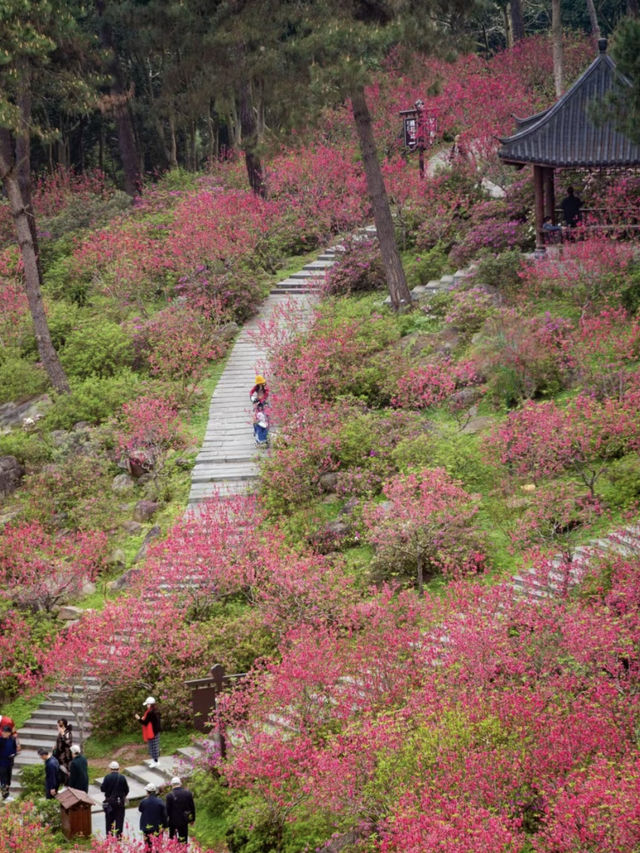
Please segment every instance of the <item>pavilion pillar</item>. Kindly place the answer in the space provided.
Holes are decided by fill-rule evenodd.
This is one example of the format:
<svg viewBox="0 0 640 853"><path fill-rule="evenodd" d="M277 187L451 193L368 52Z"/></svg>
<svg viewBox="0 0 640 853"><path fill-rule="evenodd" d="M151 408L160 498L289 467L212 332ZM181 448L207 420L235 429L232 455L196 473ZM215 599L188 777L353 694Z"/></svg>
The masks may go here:
<svg viewBox="0 0 640 853"><path fill-rule="evenodd" d="M544 167L535 164L533 168L534 185L535 215L536 249L544 251L545 247L543 230L544 208Z"/></svg>
<svg viewBox="0 0 640 853"><path fill-rule="evenodd" d="M555 207L555 193L554 170L552 167L545 167L543 173L544 195L544 216L550 216L554 225L556 224Z"/></svg>

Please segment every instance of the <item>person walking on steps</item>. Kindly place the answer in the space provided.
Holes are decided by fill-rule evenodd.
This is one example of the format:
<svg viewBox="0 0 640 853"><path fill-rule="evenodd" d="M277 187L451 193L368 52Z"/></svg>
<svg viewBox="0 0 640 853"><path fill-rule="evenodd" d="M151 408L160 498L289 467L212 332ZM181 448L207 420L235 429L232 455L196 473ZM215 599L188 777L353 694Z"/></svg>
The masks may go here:
<svg viewBox="0 0 640 853"><path fill-rule="evenodd" d="M88 763L79 746L75 744L71 746L72 759L70 765L68 787L88 793L89 783Z"/></svg>
<svg viewBox="0 0 640 853"><path fill-rule="evenodd" d="M166 805L170 837L186 844L188 840L188 826L195 821L196 811L192 792L183 787L180 777L173 777L171 781L172 790L167 794Z"/></svg>
<svg viewBox="0 0 640 853"><path fill-rule="evenodd" d="M57 728L58 732L55 746L53 752L53 756L58 760L61 771L68 777L70 764L72 759L71 749L73 740L72 733L72 727L65 718L57 720Z"/></svg>
<svg viewBox="0 0 640 853"><path fill-rule="evenodd" d="M142 731L143 739L147 744L150 757L147 763L150 768L156 768L159 764L159 750L160 716L156 708L156 699L150 695L143 703L146 709L142 716L136 713L135 717L142 725Z"/></svg>
<svg viewBox="0 0 640 853"><path fill-rule="evenodd" d="M39 748L38 754L44 762L45 776L45 795L47 799L54 799L61 784L61 772L58 760L46 748Z"/></svg>
<svg viewBox="0 0 640 853"><path fill-rule="evenodd" d="M100 789L105 795L103 806L105 813L106 835L108 836L112 834L119 838L122 836L124 825L126 799L129 793L129 787L126 777L119 772L119 764L116 760L109 764L110 773L105 776Z"/></svg>
<svg viewBox="0 0 640 853"><path fill-rule="evenodd" d="M156 784L148 783L145 788L147 795L140 803L138 808L140 813L140 829L143 834L145 842L145 851L152 851L153 847L153 837L159 835L168 826L166 807L164 802L158 795L158 790Z"/></svg>
<svg viewBox="0 0 640 853"><path fill-rule="evenodd" d="M17 748L16 739L13 733L12 725L4 725L0 734L0 792L3 802L12 801L14 797L10 797L10 787L14 760L17 752Z"/></svg>

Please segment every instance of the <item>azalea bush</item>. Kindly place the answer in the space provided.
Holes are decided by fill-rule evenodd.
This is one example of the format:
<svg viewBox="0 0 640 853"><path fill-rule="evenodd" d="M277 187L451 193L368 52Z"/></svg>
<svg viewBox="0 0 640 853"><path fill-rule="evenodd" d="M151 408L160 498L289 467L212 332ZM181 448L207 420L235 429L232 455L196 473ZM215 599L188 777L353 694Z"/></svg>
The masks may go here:
<svg viewBox="0 0 640 853"><path fill-rule="evenodd" d="M328 273L322 288L323 295L337 295L342 296L365 291L386 289L386 278L381 258L377 247L372 241L364 240L353 240L345 242L345 251L338 258L337 262Z"/></svg>
<svg viewBox="0 0 640 853"><path fill-rule="evenodd" d="M617 307L628 276L637 265L635 250L632 244L613 241L600 237L593 237L564 245L562 265L549 258L524 268L520 274L523 294L538 297L552 296L568 300L584 313L598 310L604 307Z"/></svg>
<svg viewBox="0 0 640 853"><path fill-rule="evenodd" d="M383 486L384 504L370 503L363 510L363 520L367 538L376 549L375 575L384 578L415 576L420 590L425 580L437 573L456 575L482 570L485 560L480 533L474 525L474 518L478 509L478 499L469 494L441 468L421 470L392 478Z"/></svg>

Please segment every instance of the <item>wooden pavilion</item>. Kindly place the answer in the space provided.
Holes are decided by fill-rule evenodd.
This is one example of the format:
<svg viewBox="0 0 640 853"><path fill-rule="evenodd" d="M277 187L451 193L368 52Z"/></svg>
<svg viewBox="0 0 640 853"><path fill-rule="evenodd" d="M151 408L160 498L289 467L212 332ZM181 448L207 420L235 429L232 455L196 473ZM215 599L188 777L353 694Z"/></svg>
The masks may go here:
<svg viewBox="0 0 640 853"><path fill-rule="evenodd" d="M633 168L640 166L640 145L635 144L617 130L611 121L594 123L591 117L593 108L612 87L614 83L631 86L630 82L616 71L616 64L606 52L607 44L606 38L598 41L599 55L566 93L551 108L524 119L515 118L518 128L514 135L500 139L501 145L498 154L503 162L521 167L527 164L533 164L535 204L536 248L544 249L543 219L549 215L555 224L555 169Z"/></svg>

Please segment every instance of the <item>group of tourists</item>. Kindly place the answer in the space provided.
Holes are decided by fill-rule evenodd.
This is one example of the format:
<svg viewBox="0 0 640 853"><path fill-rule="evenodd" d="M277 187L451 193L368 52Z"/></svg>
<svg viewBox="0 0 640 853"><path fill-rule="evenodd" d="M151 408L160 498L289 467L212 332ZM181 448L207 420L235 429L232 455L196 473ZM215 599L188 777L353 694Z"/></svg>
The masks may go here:
<svg viewBox="0 0 640 853"><path fill-rule="evenodd" d="M542 228L546 236L552 239L555 237L560 241L567 232L565 229L576 229L582 220L582 213L583 201L575 193L573 186L567 186L567 196L562 201L560 205L562 212L564 223L563 225L556 224L551 216L545 216L543 220Z"/></svg>
<svg viewBox="0 0 640 853"><path fill-rule="evenodd" d="M68 787L88 793L89 777L87 760L78 744L74 744L72 727L66 719L62 718L57 721L57 735L55 745L52 750L45 748L38 749L38 754L44 762L45 778L45 797L51 799L55 797L61 787Z"/></svg>
<svg viewBox="0 0 640 853"><path fill-rule="evenodd" d="M192 793L182 785L180 777L174 776L171 780L171 789L163 802L159 795L158 787L154 782L146 785L147 796L143 798L138 807L140 814L140 829L144 836L146 850L152 850L152 839L168 829L170 838L187 844L189 825L195 820L196 812ZM101 790L105 797L103 807L105 812L106 834L121 837L124 829L126 802L129 792L128 780L120 771L120 767L118 761L112 761L109 766L110 772L102 779Z"/></svg>

